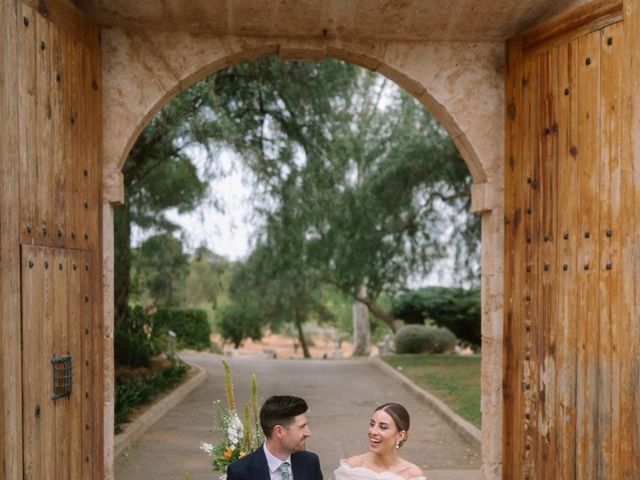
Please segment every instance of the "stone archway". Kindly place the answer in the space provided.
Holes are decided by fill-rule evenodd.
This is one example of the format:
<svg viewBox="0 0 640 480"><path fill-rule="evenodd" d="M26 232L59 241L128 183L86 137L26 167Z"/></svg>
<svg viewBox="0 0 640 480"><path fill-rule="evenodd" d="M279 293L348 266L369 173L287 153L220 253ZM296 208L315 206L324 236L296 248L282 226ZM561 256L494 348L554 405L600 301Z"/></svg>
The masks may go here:
<svg viewBox="0 0 640 480"><path fill-rule="evenodd" d="M502 421L503 225L503 125L504 45L500 43L375 41L325 39L321 40L294 40L286 38L261 38L222 36L181 32L135 31L114 28L102 30L103 63L104 177L103 194L104 310L105 352L113 352L113 206L124 201L122 166L136 138L154 115L176 94L207 75L231 65L268 55L276 55L283 60L322 60L329 57L346 61L383 74L420 100L449 132L468 166L474 180L472 191L472 209L482 215L482 324L483 346L482 375L482 442L483 478L501 478ZM113 361L112 357L105 360L105 478L113 478Z"/></svg>

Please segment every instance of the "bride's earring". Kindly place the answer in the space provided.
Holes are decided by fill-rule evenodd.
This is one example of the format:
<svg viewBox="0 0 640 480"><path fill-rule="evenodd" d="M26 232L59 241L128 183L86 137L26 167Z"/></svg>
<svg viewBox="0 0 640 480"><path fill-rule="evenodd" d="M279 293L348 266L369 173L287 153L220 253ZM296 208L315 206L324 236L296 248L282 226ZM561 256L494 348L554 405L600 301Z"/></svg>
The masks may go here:
<svg viewBox="0 0 640 480"><path fill-rule="evenodd" d="M397 442L395 446L396 449L399 449L400 447L400 442Z"/></svg>

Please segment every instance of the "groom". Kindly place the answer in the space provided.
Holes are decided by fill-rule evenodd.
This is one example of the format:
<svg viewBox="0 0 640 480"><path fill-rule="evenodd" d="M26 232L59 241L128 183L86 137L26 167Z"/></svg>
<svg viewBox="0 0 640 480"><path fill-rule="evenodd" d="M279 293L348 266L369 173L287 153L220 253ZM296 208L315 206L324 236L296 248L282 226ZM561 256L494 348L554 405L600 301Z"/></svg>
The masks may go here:
<svg viewBox="0 0 640 480"><path fill-rule="evenodd" d="M273 396L267 399L260 410L260 423L265 436L265 443L253 452L228 466L227 471L227 480L323 480L318 455L306 451L305 441L311 434L306 415L308 408L306 403L302 398L287 395L283 396Z"/></svg>

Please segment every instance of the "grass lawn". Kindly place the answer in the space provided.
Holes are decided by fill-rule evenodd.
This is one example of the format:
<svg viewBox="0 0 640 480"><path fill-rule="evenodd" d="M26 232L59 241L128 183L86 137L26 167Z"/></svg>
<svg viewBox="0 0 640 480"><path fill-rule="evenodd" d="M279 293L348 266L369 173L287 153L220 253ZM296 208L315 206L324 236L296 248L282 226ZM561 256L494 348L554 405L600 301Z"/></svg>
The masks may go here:
<svg viewBox="0 0 640 480"><path fill-rule="evenodd" d="M477 356L466 356L431 354L407 354L380 357L401 372L419 386L436 396L447 404L453 411L479 428L481 423L480 402L480 370L481 358Z"/></svg>

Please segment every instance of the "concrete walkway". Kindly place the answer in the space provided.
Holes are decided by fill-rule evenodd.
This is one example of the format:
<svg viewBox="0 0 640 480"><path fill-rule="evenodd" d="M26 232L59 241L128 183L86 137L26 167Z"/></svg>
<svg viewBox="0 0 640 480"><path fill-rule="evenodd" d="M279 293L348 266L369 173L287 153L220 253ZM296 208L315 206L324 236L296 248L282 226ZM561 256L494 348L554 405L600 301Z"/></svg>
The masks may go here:
<svg viewBox="0 0 640 480"><path fill-rule="evenodd" d="M431 480L466 480L479 479L480 452L456 432L431 409L395 379L381 371L365 359L335 360L273 360L242 358L230 358L229 362L232 368L239 405L246 402L250 393L250 379L253 372L257 375L260 395L263 399L274 394L291 394L304 397L310 405L309 416L312 436L307 445L309 449L319 454L325 478L330 479L340 459L367 450L367 428L371 412L379 404L390 401L399 402L406 406L412 417L409 439L401 451L403 457L419 465ZM185 360L199 365L207 370L207 380L160 420L124 454L116 460L116 480L180 480L187 471L193 479L217 479L219 473L210 471L208 456L199 450L200 440L215 443L218 439L212 402L217 399L224 401L223 376L221 357L208 354L183 356Z"/></svg>

